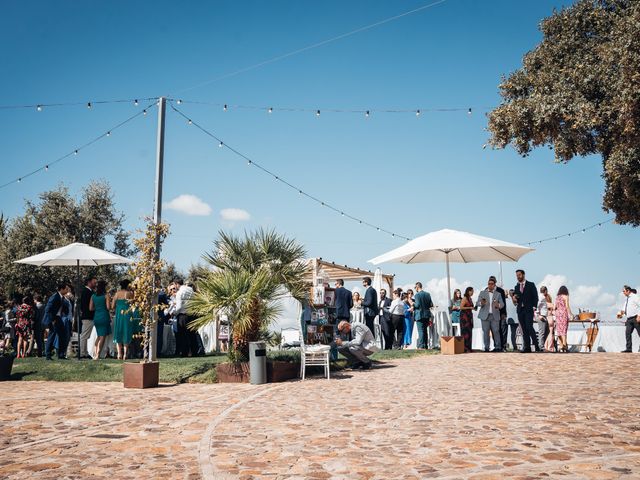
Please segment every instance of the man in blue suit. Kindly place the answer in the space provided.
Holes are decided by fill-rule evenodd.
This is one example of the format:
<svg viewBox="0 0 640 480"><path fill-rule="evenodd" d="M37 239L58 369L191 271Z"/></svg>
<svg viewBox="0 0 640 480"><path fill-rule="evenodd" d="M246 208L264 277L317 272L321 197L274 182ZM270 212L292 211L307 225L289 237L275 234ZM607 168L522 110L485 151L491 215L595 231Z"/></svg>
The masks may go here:
<svg viewBox="0 0 640 480"><path fill-rule="evenodd" d="M342 320L349 321L350 319L350 311L353 307L353 299L352 292L344 287L344 282L341 278L335 281L335 296L336 318L336 324L339 324Z"/></svg>
<svg viewBox="0 0 640 480"><path fill-rule="evenodd" d="M69 290L69 285L63 282L58 284L57 288L57 292L52 295L48 300L45 309L43 321L43 327L50 329L45 347L45 356L47 360L52 360L51 355L51 350L57 338L59 345L65 345L66 332L62 317L68 313L68 304L64 298ZM58 348L57 355L59 359L65 359L66 352L62 348Z"/></svg>
<svg viewBox="0 0 640 480"><path fill-rule="evenodd" d="M431 309L433 306L432 298L428 292L424 291L421 282L416 282L415 287L416 292L414 299L413 312L418 331L417 349L426 349L428 345L428 328L432 318L432 314Z"/></svg>
<svg viewBox="0 0 640 480"><path fill-rule="evenodd" d="M363 298L362 305L364 308L364 313L365 323L369 329L375 336L374 321L379 312L379 307L377 293L375 289L371 285L371 278L365 277L362 284L365 289L364 300Z"/></svg>

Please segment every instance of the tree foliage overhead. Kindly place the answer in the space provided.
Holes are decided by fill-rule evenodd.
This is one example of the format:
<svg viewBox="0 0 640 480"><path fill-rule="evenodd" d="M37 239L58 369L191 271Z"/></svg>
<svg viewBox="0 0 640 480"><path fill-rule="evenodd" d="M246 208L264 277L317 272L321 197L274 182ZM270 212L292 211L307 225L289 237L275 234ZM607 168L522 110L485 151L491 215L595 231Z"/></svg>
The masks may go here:
<svg viewBox="0 0 640 480"><path fill-rule="evenodd" d="M534 148L546 145L554 149L557 161L566 163L577 156L602 155L605 186L603 208L615 212L617 223L640 224L640 0L580 0L575 5L564 9L543 20L540 26L543 36L542 42L524 56L522 68L514 72L500 84L500 91L504 101L489 116L490 145L503 148L510 144L524 157Z"/></svg>
<svg viewBox="0 0 640 480"><path fill-rule="evenodd" d="M45 268L12 263L16 260L66 245L72 242L81 242L128 257L133 254L129 240L129 234L124 228L124 214L116 210L110 186L107 182L97 181L88 184L82 191L79 199L74 198L64 185L40 194L38 201L25 201L25 213L6 222L2 221L0 248L0 290L6 295L28 291L46 294L55 291L57 281L74 278L74 270L64 267ZM118 266L104 266L91 269L83 267L83 275L95 274L106 280L113 286L126 267Z"/></svg>

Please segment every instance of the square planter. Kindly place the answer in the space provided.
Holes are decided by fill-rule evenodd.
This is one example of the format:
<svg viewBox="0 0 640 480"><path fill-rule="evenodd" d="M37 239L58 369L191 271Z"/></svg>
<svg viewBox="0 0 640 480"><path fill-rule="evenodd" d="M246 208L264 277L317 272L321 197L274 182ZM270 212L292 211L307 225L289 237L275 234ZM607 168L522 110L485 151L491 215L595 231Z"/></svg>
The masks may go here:
<svg viewBox="0 0 640 480"><path fill-rule="evenodd" d="M216 366L216 371L217 381L221 383L249 383L249 365L247 361L242 363L222 363Z"/></svg>
<svg viewBox="0 0 640 480"><path fill-rule="evenodd" d="M138 388L140 389L157 387L159 382L159 362L136 363L132 362L125 362L123 365L123 378L124 388Z"/></svg>
<svg viewBox="0 0 640 480"><path fill-rule="evenodd" d="M463 337L459 336L443 336L440 340L441 354L445 355L462 354L464 353L464 341Z"/></svg>
<svg viewBox="0 0 640 480"><path fill-rule="evenodd" d="M11 354L7 356L0 356L0 381L9 379L11 375L12 367L14 358Z"/></svg>
<svg viewBox="0 0 640 480"><path fill-rule="evenodd" d="M276 383L298 378L300 371L300 362L269 361L267 363L267 379L268 383Z"/></svg>

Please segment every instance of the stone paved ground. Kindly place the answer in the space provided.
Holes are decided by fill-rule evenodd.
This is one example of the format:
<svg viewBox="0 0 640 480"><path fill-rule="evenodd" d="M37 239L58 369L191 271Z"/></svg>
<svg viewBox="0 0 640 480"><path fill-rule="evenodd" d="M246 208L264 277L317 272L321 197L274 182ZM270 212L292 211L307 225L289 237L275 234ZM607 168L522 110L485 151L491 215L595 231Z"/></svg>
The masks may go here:
<svg viewBox="0 0 640 480"><path fill-rule="evenodd" d="M370 371L340 374L329 381L317 378L277 385L178 385L143 391L125 390L118 384L7 382L2 387L0 478L107 478L112 479L181 478L311 478L316 479L475 478L479 479L580 478L640 478L640 387L637 374L639 355L603 354L534 355L480 353L460 356L427 356L384 364Z"/></svg>

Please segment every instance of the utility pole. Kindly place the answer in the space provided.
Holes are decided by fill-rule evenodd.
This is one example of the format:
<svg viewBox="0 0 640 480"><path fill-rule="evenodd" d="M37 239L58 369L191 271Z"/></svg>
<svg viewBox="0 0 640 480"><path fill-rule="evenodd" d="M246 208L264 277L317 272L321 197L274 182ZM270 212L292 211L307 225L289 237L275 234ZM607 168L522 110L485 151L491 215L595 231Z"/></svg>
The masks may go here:
<svg viewBox="0 0 640 480"><path fill-rule="evenodd" d="M165 126L166 98L161 96L158 100L158 119L157 142L156 170L155 185L155 204L153 222L157 225L161 223L162 205L163 176ZM154 295L152 301L152 313L150 333L150 343L148 351L149 361L155 361L157 357L157 323L158 315L156 309L158 296ZM155 251L156 259L160 259L160 238L156 234L156 242Z"/></svg>

